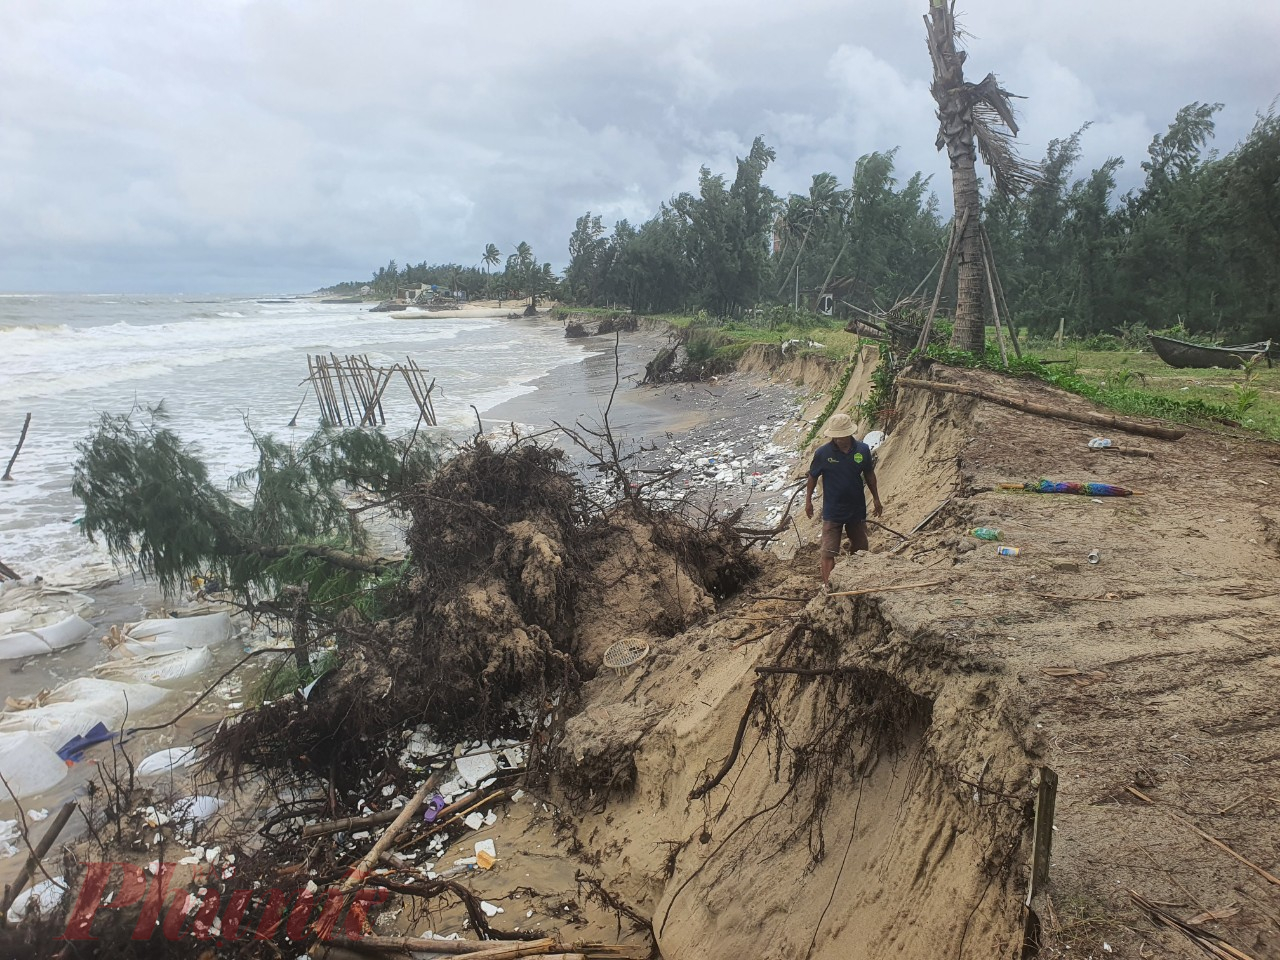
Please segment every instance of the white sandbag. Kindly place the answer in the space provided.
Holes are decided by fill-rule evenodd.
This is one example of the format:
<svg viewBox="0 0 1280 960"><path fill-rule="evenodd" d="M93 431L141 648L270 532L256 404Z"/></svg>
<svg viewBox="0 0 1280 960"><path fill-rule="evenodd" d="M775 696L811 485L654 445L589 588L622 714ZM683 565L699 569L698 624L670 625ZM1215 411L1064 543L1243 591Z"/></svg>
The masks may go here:
<svg viewBox="0 0 1280 960"><path fill-rule="evenodd" d="M23 891L15 898L7 913L8 923L20 923L29 910L34 916L49 916L55 911L68 891L68 885L63 877L55 877L37 883Z"/></svg>
<svg viewBox="0 0 1280 960"><path fill-rule="evenodd" d="M154 753L145 758L136 768L136 774L141 775L150 775L190 766L196 762L197 754L195 746L194 747L172 748Z"/></svg>
<svg viewBox="0 0 1280 960"><path fill-rule="evenodd" d="M125 638L134 641L163 641L179 640L185 647L211 646L228 640L231 635L230 616L225 610L213 613L194 616L145 620L130 624L124 630Z"/></svg>
<svg viewBox="0 0 1280 960"><path fill-rule="evenodd" d="M211 650L206 647L191 648L147 657L129 655L95 666L95 673L110 679L149 684L171 684L202 672L211 665L213 657Z"/></svg>
<svg viewBox="0 0 1280 960"><path fill-rule="evenodd" d="M91 629L91 625L77 615L59 611L28 618L22 628L0 635L0 660L5 660L51 653L82 641Z"/></svg>
<svg viewBox="0 0 1280 960"><path fill-rule="evenodd" d="M40 707L0 714L0 732L9 733L26 731L56 751L75 737L85 735L101 722L111 732L121 729L127 717L135 717L159 703L168 695L169 691L156 686L93 678L78 678L54 690Z"/></svg>
<svg viewBox="0 0 1280 960"><path fill-rule="evenodd" d="M68 774L67 766L52 748L28 732L0 733L0 772L19 799L43 793L60 783Z"/></svg>

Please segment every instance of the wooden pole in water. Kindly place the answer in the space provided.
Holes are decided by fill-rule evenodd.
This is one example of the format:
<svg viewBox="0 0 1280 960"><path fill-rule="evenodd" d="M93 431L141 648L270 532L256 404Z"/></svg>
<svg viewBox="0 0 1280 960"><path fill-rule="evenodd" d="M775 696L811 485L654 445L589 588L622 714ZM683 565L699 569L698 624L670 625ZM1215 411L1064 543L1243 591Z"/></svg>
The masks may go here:
<svg viewBox="0 0 1280 960"><path fill-rule="evenodd" d="M333 363L334 373L341 395L342 406L346 414L346 419L343 421L344 425L348 423L354 426L356 422L349 403L345 380L345 369L341 361L336 354L331 353Z"/></svg>
<svg viewBox="0 0 1280 960"><path fill-rule="evenodd" d="M321 394L321 390L313 362L313 357L309 354L307 356L308 374L309 372L308 380L311 384L312 390L316 398L320 414L321 422L324 423L327 418L325 413L324 402Z"/></svg>
<svg viewBox="0 0 1280 960"><path fill-rule="evenodd" d="M16 447L0 480L7 481L12 481L11 471L16 460L25 441L32 415L29 411L26 415L19 439Z"/></svg>
<svg viewBox="0 0 1280 960"><path fill-rule="evenodd" d="M395 372L395 367L378 370L378 380L375 386L371 405L367 409L361 425L367 422L374 423L378 416L382 414L381 399L382 394ZM381 422L385 425L385 415Z"/></svg>
<svg viewBox="0 0 1280 960"><path fill-rule="evenodd" d="M318 355L317 360L321 367L330 413L330 424L339 426L343 423L341 411L338 405L336 393L333 386L332 377L327 358Z"/></svg>
<svg viewBox="0 0 1280 960"><path fill-rule="evenodd" d="M365 367L371 393L374 398L374 404L377 408L378 422L385 425L385 415L381 406L381 391L377 388L383 381L382 368L374 368L366 355L360 355Z"/></svg>

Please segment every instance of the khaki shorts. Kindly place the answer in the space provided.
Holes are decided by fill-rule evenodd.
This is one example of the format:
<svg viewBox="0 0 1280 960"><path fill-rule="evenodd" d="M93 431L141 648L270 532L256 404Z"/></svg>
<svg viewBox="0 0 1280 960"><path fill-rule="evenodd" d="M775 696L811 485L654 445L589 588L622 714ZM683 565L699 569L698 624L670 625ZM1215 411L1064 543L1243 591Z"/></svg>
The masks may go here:
<svg viewBox="0 0 1280 960"><path fill-rule="evenodd" d="M821 553L825 556L836 557L840 551L842 533L848 537L852 551L868 549L867 530L865 520L855 520L842 522L823 520L820 544Z"/></svg>

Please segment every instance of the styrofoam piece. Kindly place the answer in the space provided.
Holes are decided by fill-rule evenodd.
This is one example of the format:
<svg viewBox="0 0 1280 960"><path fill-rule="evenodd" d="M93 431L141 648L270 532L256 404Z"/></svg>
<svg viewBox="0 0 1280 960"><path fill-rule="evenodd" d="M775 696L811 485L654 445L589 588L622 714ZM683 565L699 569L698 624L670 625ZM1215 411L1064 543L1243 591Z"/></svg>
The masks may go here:
<svg viewBox="0 0 1280 960"><path fill-rule="evenodd" d="M67 776L68 770L65 763L50 746L28 731L0 733L0 770L12 791L19 799L40 794L54 787Z"/></svg>
<svg viewBox="0 0 1280 960"><path fill-rule="evenodd" d="M141 775L152 775L172 770L191 766L196 762L197 752L195 747L175 747L154 753L145 758L136 768L136 774Z"/></svg>
<svg viewBox="0 0 1280 960"><path fill-rule="evenodd" d="M473 812L465 817L463 822L470 830L477 830L484 825L484 816L478 812Z"/></svg>
<svg viewBox="0 0 1280 960"><path fill-rule="evenodd" d="M54 912L68 891L68 885L63 877L55 877L37 883L23 891L16 897L7 913L8 923L20 923L29 910L38 916L48 916Z"/></svg>
<svg viewBox="0 0 1280 960"><path fill-rule="evenodd" d="M471 787L477 786L480 782L496 773L498 768L493 754L487 753L470 756L458 757L455 762L458 774Z"/></svg>
<svg viewBox="0 0 1280 960"><path fill-rule="evenodd" d="M48 654L81 642L91 630L91 625L78 615L56 612L26 619L22 627L0 636L0 660L4 660Z"/></svg>

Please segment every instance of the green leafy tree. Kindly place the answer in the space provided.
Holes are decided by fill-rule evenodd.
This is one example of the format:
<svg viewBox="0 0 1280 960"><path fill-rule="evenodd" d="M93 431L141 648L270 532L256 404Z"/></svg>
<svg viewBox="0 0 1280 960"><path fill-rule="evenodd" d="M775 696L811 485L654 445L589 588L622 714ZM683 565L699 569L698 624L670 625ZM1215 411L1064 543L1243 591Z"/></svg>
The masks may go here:
<svg viewBox="0 0 1280 960"><path fill-rule="evenodd" d="M92 541L102 540L115 560L125 562L172 594L193 575L213 574L246 598L251 592L307 583L313 604L350 596L360 585L394 571L397 561L367 555L368 535L344 497L356 490L393 505L401 492L430 475L437 457L427 444L391 440L377 430L319 430L296 446L279 442L270 435L252 434L259 461L254 467L233 479L230 489L214 482L198 452L166 426L167 416L162 406L121 415L103 414L94 433L79 444L71 491L85 503L81 531Z"/></svg>

